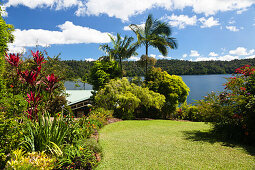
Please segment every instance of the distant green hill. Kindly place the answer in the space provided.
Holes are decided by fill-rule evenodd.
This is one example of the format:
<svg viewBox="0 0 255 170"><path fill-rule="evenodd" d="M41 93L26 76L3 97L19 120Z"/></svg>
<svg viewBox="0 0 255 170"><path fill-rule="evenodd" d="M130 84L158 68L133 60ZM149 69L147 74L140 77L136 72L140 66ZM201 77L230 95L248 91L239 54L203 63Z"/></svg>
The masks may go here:
<svg viewBox="0 0 255 170"><path fill-rule="evenodd" d="M255 59L247 59L227 61L200 61L198 62L182 60L166 60L162 59L164 60L157 60L155 67L160 67L164 70L168 72L169 74L182 75L190 75L213 74L231 74L235 72L235 69L248 64L249 65L255 65ZM65 61L60 61L64 64L68 65L70 70L69 71L67 77L69 79L82 77L85 73L88 73L93 64L93 62L84 61L70 60L63 60ZM135 76L143 76L144 74L144 69L139 66L138 65L136 61L124 61L123 63L123 67L126 73L126 76L130 77Z"/></svg>

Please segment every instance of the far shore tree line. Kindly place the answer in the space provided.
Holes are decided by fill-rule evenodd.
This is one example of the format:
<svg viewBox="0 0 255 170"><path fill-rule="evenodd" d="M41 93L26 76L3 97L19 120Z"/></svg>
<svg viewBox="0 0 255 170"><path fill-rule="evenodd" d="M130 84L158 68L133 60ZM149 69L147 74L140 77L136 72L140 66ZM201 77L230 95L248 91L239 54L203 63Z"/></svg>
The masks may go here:
<svg viewBox="0 0 255 170"><path fill-rule="evenodd" d="M155 65L152 63L155 67L159 67L163 70L168 72L168 74L173 75L199 75L222 74L235 74L235 69L243 66L248 64L254 66L255 64L255 59L239 59L228 61L198 61L198 62L182 60L174 59L168 60L164 59L160 59L156 61ZM65 77L69 80L73 80L81 78L84 76L84 72L88 74L95 61L62 60L61 63L67 67L68 67L68 71L69 70ZM145 76L145 70L140 65L140 61L123 61L122 64L124 75L122 75L128 77L141 76Z"/></svg>

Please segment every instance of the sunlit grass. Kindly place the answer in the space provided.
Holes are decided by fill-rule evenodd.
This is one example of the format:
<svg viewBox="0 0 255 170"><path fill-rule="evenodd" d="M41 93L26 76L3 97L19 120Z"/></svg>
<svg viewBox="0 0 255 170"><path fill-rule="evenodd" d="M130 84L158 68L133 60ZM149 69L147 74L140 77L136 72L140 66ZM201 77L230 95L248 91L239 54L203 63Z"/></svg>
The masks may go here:
<svg viewBox="0 0 255 170"><path fill-rule="evenodd" d="M114 123L106 126L100 131L100 143L103 148L103 158L101 163L96 169L255 169L255 159L252 155L255 150L253 147L246 148L225 146L223 142L216 141L213 137L211 138L206 135L210 128L208 124L197 122L184 122L164 120L152 120L148 121L126 121Z"/></svg>

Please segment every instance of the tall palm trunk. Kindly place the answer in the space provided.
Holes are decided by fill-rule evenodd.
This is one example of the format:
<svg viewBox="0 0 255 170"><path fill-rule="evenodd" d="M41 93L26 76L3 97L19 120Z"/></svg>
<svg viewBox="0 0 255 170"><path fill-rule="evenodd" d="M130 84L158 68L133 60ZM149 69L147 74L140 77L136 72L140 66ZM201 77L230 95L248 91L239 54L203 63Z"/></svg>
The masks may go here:
<svg viewBox="0 0 255 170"><path fill-rule="evenodd" d="M145 78L147 76L148 68L148 43L146 43L146 59L145 63L146 61L145 66Z"/></svg>
<svg viewBox="0 0 255 170"><path fill-rule="evenodd" d="M119 57L119 62L121 70L121 79L123 77L123 73L122 64L122 57Z"/></svg>

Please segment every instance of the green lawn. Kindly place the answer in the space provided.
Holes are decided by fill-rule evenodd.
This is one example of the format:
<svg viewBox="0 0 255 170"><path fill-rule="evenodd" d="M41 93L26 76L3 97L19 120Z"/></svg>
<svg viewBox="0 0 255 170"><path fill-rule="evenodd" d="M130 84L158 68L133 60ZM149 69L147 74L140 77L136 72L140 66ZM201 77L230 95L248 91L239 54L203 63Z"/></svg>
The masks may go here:
<svg viewBox="0 0 255 170"><path fill-rule="evenodd" d="M211 135L209 135L210 126L208 124L197 122L187 122L164 120L149 120L145 121L124 121L111 124L104 127L100 132L99 141L103 149L103 158L97 169L178 169L255 169L255 164L254 147L245 147L231 146L227 143L220 142Z"/></svg>

